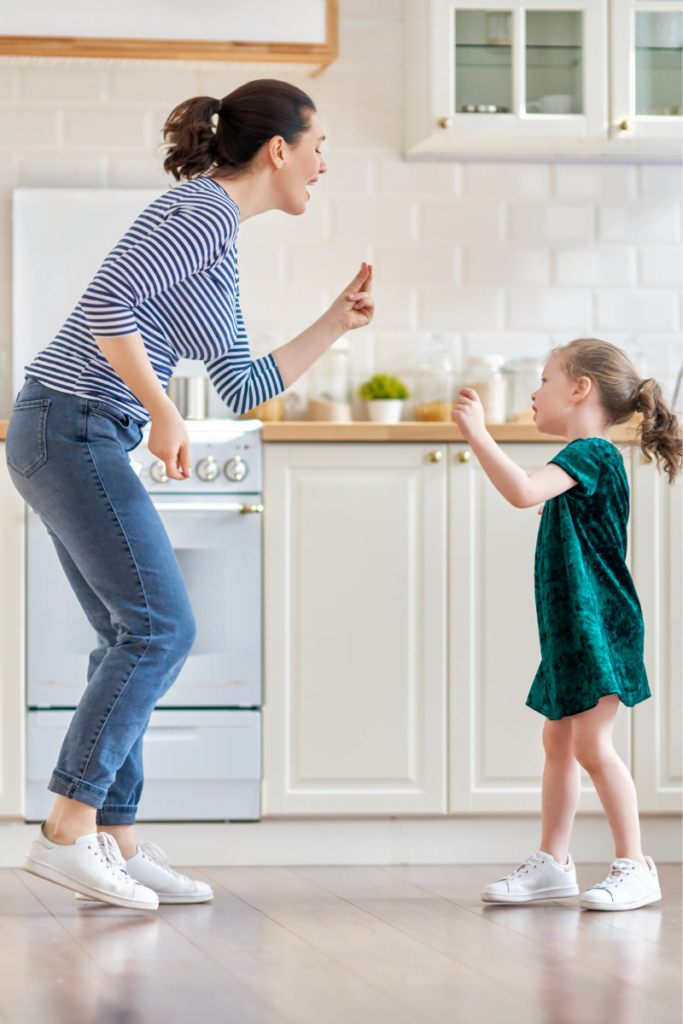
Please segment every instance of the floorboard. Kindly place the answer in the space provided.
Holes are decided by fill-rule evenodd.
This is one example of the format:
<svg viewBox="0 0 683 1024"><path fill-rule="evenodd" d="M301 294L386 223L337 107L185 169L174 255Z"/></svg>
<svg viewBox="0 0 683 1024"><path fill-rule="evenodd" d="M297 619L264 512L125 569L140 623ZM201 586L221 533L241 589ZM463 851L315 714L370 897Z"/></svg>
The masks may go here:
<svg viewBox="0 0 683 1024"><path fill-rule="evenodd" d="M482 885L509 872L511 865L425 865L382 867L221 867L186 870L211 882L216 897L209 905L161 906L158 912L135 912L75 900L71 892L17 870L0 870L0 1024L235 1024L606 1024L681 1024L681 865L659 865L664 898L660 903L628 913L585 913L578 906L578 898L511 907L482 904L479 895ZM581 890L604 877L605 865L580 865L578 873Z"/></svg>

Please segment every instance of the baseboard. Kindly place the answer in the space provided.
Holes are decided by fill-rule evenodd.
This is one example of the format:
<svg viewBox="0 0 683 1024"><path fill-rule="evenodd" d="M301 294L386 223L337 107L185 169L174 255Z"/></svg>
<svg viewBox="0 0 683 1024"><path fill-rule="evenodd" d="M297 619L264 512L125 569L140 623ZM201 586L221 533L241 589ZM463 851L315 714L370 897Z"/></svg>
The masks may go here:
<svg viewBox="0 0 683 1024"><path fill-rule="evenodd" d="M496 817L363 819L268 819L253 823L139 823L138 838L156 843L165 850L174 864L202 866L353 864L517 863L540 842L540 822L538 816ZM610 831L604 817L584 816L576 818L570 847L576 862L609 862L614 855ZM681 817L659 815L642 817L643 850L661 862L681 862ZM0 867L19 867L29 844L38 826L0 819Z"/></svg>

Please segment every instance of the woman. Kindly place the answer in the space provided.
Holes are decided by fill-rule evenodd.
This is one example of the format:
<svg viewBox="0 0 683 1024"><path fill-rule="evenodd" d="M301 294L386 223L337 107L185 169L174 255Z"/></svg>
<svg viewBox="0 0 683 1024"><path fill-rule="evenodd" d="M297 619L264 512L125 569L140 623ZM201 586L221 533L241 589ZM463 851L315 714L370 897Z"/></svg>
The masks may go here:
<svg viewBox="0 0 683 1024"><path fill-rule="evenodd" d="M87 687L74 715L49 786L57 802L26 857L24 869L92 898L124 907L150 909L162 902L201 902L213 897L209 886L176 874L155 846L138 847L132 828L143 784L142 741L153 707L175 680L192 647L195 629L187 594L170 542L150 499L130 465L128 454L141 440L140 426L151 420L149 449L165 463L167 476L179 480L191 477L189 442L184 422L164 391L178 358L203 359L220 396L238 414L290 387L344 332L370 323L373 313L372 268L364 263L350 286L311 327L266 357L252 362L240 309L235 242L240 222L274 208L296 216L304 213L310 196L307 190L327 168L319 149L325 137L312 99L291 84L264 80L251 82L220 100L203 97L188 100L172 111L163 131L169 147L164 166L181 184L150 204L109 256L55 340L27 367L27 380L12 412L6 444L8 466L18 491L45 522L67 576L98 637L99 645L90 658Z"/></svg>

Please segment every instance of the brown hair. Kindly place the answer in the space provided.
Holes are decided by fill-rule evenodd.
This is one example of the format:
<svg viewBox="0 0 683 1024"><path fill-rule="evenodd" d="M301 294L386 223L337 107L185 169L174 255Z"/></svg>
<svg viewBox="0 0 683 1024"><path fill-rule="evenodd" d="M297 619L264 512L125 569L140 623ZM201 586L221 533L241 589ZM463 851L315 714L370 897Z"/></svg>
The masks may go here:
<svg viewBox="0 0 683 1024"><path fill-rule="evenodd" d="M178 180L202 176L215 169L227 178L247 168L263 144L280 135L292 146L309 127L311 114L317 109L309 96L295 86L278 80L262 79L246 83L220 100L209 97L197 97L184 101L171 112L164 125L163 134L168 149L163 168ZM217 114L217 122L215 128L213 119Z"/></svg>
<svg viewBox="0 0 683 1024"><path fill-rule="evenodd" d="M659 384L652 378L642 379L633 363L626 353L613 344L596 339L577 339L565 346L556 348L550 353L559 360L565 373L572 379L589 378L599 390L602 405L608 416L608 425L624 423L638 413L642 418L638 426L636 439L632 443L640 448L649 460L655 457L659 469L663 468L672 483L680 471L683 458L681 430L676 417L665 401Z"/></svg>

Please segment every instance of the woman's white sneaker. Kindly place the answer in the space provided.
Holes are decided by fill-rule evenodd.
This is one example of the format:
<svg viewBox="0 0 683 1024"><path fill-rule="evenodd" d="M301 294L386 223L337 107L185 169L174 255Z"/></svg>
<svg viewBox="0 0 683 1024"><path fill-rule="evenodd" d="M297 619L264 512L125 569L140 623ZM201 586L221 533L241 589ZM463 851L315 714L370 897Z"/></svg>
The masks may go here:
<svg viewBox="0 0 683 1024"><path fill-rule="evenodd" d="M31 844L22 866L23 870L82 894L87 898L130 909L156 910L159 902L155 892L136 881L126 870L126 864L113 837L105 833L86 834L78 838L74 844L62 845L49 842L41 829L38 836Z"/></svg>
<svg viewBox="0 0 683 1024"><path fill-rule="evenodd" d="M656 867L651 857L645 856L648 868L636 861L626 858L618 858L613 861L608 877L602 882L584 892L581 897L580 907L587 910L616 911L637 909L660 900L662 896Z"/></svg>
<svg viewBox="0 0 683 1024"><path fill-rule="evenodd" d="M213 891L207 883L194 880L177 872L171 868L168 859L163 852L154 843L144 843L138 846L136 854L125 862L126 868L130 876L156 893L160 904L181 904L206 902L214 898ZM91 898L81 892L78 898L85 899Z"/></svg>
<svg viewBox="0 0 683 1024"><path fill-rule="evenodd" d="M518 903L575 896L579 894L574 863L570 855L566 867L562 867L548 854L541 851L531 851L525 862L509 875L484 887L481 893L481 899L486 902L501 903Z"/></svg>

